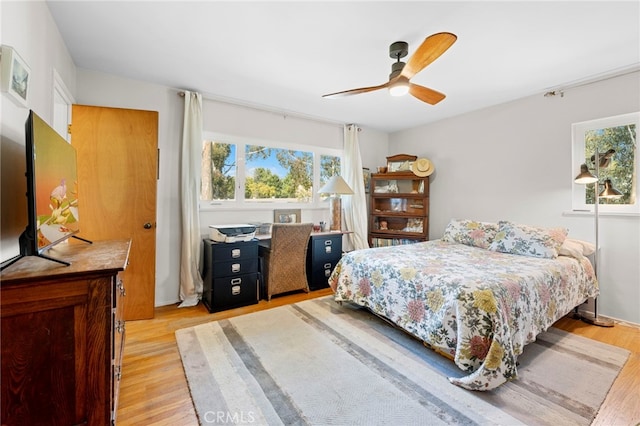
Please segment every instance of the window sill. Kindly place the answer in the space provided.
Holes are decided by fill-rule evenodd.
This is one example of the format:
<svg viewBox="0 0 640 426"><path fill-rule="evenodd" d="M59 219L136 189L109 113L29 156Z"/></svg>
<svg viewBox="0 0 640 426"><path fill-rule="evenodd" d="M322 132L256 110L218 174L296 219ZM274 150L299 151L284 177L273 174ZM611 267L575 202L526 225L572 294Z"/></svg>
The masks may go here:
<svg viewBox="0 0 640 426"><path fill-rule="evenodd" d="M293 208L305 210L327 210L329 206L290 204L266 204L245 205L241 207L233 203L222 203L224 202L216 203L215 202L199 206L199 212L211 212L234 211L272 211L275 209L291 209Z"/></svg>
<svg viewBox="0 0 640 426"><path fill-rule="evenodd" d="M640 217L640 213L634 212L621 212L603 211L599 211L598 216L626 217ZM590 210L573 210L569 211L565 211L561 214L566 217L573 217L594 216L594 212Z"/></svg>

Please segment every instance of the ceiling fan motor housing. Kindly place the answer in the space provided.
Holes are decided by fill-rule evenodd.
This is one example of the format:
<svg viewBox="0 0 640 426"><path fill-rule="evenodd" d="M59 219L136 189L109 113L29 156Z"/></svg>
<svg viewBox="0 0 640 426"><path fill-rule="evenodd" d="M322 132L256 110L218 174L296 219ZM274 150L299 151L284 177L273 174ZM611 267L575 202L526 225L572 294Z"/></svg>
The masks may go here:
<svg viewBox="0 0 640 426"><path fill-rule="evenodd" d="M389 56L398 61L392 64L392 70L389 76L390 80L394 78L400 74L406 63L400 61L401 58L407 56L408 52L408 42L398 41L391 44L389 48Z"/></svg>
<svg viewBox="0 0 640 426"><path fill-rule="evenodd" d="M408 52L408 42L398 41L391 44L389 48L389 54L391 58L399 60L401 58L407 56Z"/></svg>
<svg viewBox="0 0 640 426"><path fill-rule="evenodd" d="M405 65L405 62L398 61L398 62L393 63L391 67L392 71L389 76L389 79L392 79L399 75L402 71Z"/></svg>

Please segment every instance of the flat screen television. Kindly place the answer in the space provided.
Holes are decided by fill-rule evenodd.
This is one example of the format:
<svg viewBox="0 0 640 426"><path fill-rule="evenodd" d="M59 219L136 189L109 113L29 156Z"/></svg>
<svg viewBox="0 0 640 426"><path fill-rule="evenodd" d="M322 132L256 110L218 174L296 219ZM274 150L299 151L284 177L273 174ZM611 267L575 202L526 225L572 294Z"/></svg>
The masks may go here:
<svg viewBox="0 0 640 426"><path fill-rule="evenodd" d="M19 238L20 254L3 265L3 269L24 256L38 256L68 265L66 261L53 258L45 254L48 249L72 236L79 238L75 235L80 231L77 168L77 156L75 148L63 138L41 118L31 110L25 124L27 199L28 225Z"/></svg>

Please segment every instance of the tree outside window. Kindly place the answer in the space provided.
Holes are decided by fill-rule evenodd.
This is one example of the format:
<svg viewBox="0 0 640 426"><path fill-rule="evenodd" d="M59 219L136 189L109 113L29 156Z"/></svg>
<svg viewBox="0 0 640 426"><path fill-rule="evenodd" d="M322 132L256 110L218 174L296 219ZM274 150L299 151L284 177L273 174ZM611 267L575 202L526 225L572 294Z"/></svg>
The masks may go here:
<svg viewBox="0 0 640 426"><path fill-rule="evenodd" d="M636 125L631 123L619 126L588 130L585 133L585 164L595 168L595 152L597 146L599 157L611 156L600 162L607 165L598 169L600 186L607 178L612 181L616 189L622 193L621 198L606 198L598 201L603 204L635 204L636 200L635 182L636 130ZM594 204L594 183L586 186L585 196L586 204Z"/></svg>
<svg viewBox="0 0 640 426"><path fill-rule="evenodd" d="M598 185L598 192L602 191L605 180L610 179L614 187L623 194L618 198L601 198L597 201L602 207L604 211L626 213L640 213L638 198L638 170L640 161L637 150L637 130L640 123L640 112L633 113L573 124L572 128L573 136L573 177L580 168L580 164L586 164L593 174L595 170L595 152L597 147L600 158L598 174L599 179L597 183L585 185L573 184L573 210L591 210L594 204L595 196L594 185Z"/></svg>
<svg viewBox="0 0 640 426"><path fill-rule="evenodd" d="M313 199L312 187L313 179L313 153L288 149L274 148L256 145L247 145L245 149L245 201L268 199L292 202L310 203Z"/></svg>
<svg viewBox="0 0 640 426"><path fill-rule="evenodd" d="M327 149L316 149L302 150L268 145L245 143L231 143L208 139L203 142L201 176L201 201L237 201L250 204L274 202L279 203L314 203L314 187L321 187L335 174L340 174L340 156L322 153ZM314 172L315 166L319 169L316 178ZM314 186L314 179L319 180Z"/></svg>
<svg viewBox="0 0 640 426"><path fill-rule="evenodd" d="M205 140L203 143L202 155L201 180L201 200L235 200L236 169L236 145L227 143Z"/></svg>

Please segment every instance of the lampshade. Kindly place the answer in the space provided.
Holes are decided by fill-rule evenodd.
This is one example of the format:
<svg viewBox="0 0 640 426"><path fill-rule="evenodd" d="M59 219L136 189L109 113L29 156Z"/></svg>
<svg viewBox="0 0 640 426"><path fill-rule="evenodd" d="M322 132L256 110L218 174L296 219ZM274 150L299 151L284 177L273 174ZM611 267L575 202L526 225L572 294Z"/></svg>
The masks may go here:
<svg viewBox="0 0 640 426"><path fill-rule="evenodd" d="M622 197L622 193L612 186L612 182L611 179L606 179L604 182L604 187L603 191L600 192L599 197L604 198L608 198L613 199Z"/></svg>
<svg viewBox="0 0 640 426"><path fill-rule="evenodd" d="M340 175L334 175L317 193L332 194L353 194L353 191Z"/></svg>
<svg viewBox="0 0 640 426"><path fill-rule="evenodd" d="M582 164L580 174L575 177L574 182L580 184L586 184L593 183L598 181L598 178L592 174L589 170L587 165L586 164Z"/></svg>

